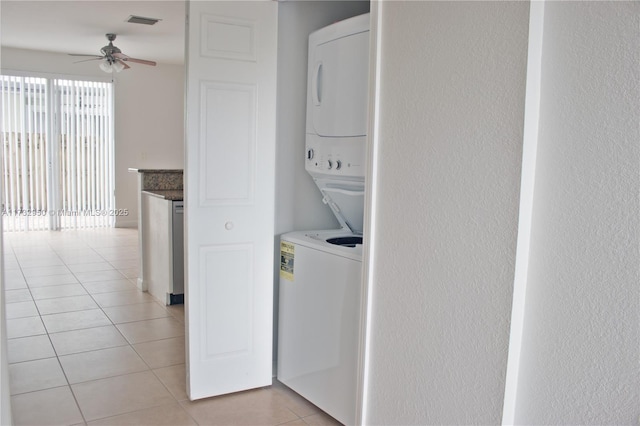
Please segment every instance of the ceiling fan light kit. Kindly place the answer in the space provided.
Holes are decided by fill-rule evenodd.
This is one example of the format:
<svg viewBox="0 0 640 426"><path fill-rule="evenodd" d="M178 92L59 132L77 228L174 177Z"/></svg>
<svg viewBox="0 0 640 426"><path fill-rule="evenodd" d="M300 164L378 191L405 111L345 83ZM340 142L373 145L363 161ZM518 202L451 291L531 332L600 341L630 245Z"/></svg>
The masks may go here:
<svg viewBox="0 0 640 426"><path fill-rule="evenodd" d="M117 72L121 72L124 68L125 70L125 64L124 64L120 61L110 62L107 58L99 63L99 67L105 72L110 73L114 71Z"/></svg>
<svg viewBox="0 0 640 426"><path fill-rule="evenodd" d="M133 58L123 54L119 48L113 45L113 42L116 38L116 34L108 33L105 37L110 41L108 45L103 47L100 51L102 55L69 54L72 56L87 56L91 58L79 62L95 60L100 60L99 66L102 71L110 73L114 71L117 72L130 68L126 62L132 62L146 65L155 66L157 62L146 60Z"/></svg>

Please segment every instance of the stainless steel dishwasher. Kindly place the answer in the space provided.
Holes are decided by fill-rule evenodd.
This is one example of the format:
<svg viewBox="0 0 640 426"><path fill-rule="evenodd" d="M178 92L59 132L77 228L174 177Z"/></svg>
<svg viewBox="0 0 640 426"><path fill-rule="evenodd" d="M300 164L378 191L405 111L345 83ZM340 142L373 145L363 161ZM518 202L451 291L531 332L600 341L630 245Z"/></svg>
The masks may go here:
<svg viewBox="0 0 640 426"><path fill-rule="evenodd" d="M184 303L184 201L172 201L172 239L173 251L172 255L173 269L173 287L170 292L169 300L170 304L179 304Z"/></svg>

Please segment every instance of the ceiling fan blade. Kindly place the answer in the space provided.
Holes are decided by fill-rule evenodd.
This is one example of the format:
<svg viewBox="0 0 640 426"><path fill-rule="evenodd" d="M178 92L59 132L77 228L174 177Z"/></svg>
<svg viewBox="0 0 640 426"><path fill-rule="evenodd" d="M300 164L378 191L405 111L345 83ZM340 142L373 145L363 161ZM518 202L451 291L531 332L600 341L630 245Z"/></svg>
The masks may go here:
<svg viewBox="0 0 640 426"><path fill-rule="evenodd" d="M72 62L74 63L78 63L90 61L102 60L104 58L102 57L93 57L93 58L77 61Z"/></svg>
<svg viewBox="0 0 640 426"><path fill-rule="evenodd" d="M156 62L147 60L132 58L122 53L114 53L113 56L123 61L125 61L143 64L147 65L156 66Z"/></svg>
<svg viewBox="0 0 640 426"><path fill-rule="evenodd" d="M70 56L80 56L89 57L99 58L103 57L98 55L92 54L75 54L71 53L73 54L67 54Z"/></svg>
<svg viewBox="0 0 640 426"><path fill-rule="evenodd" d="M139 59L127 57L126 59L122 59L125 61L143 64L147 65L156 66L156 62L152 61Z"/></svg>

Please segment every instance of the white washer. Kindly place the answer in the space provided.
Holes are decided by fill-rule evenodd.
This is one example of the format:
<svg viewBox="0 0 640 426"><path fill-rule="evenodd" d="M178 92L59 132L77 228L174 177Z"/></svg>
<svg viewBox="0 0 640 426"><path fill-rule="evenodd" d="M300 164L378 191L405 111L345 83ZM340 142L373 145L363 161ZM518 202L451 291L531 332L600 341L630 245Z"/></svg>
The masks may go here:
<svg viewBox="0 0 640 426"><path fill-rule="evenodd" d="M280 280L278 354L278 380L283 383L344 424L354 424L356 413L356 397L361 288L362 245L358 244L353 247L336 246L325 241L332 238L362 238L347 231L294 232L282 236L281 244L294 252L291 257L285 255L284 264L292 257L291 277Z"/></svg>
<svg viewBox="0 0 640 426"><path fill-rule="evenodd" d="M317 184L343 228L338 230L305 231L288 233L281 236L281 268L279 294L278 379L330 415L345 424L354 424L356 420L356 403L361 301L363 189L360 183L348 181L320 180Z"/></svg>

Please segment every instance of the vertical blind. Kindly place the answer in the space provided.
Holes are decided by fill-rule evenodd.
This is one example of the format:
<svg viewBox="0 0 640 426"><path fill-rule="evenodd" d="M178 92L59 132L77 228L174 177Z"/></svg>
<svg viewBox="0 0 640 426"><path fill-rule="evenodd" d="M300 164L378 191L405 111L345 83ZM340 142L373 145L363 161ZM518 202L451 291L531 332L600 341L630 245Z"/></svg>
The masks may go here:
<svg viewBox="0 0 640 426"><path fill-rule="evenodd" d="M114 205L113 92L111 83L5 76L0 76L2 86L0 91L2 112L0 126L3 148L3 189L2 210L5 231L56 229L68 229L112 226Z"/></svg>

